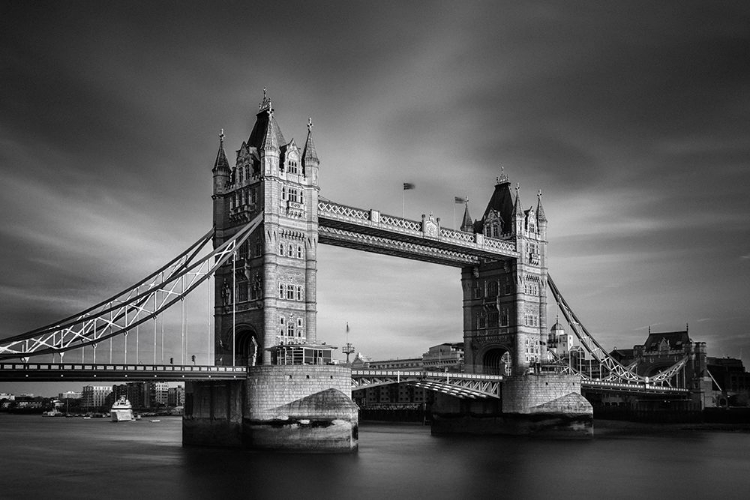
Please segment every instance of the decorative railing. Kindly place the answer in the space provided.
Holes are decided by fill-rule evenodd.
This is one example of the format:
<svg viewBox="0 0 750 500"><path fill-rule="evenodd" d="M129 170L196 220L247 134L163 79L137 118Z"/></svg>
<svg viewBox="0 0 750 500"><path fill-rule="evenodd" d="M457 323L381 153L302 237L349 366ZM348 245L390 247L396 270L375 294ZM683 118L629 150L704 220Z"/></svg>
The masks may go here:
<svg viewBox="0 0 750 500"><path fill-rule="evenodd" d="M420 238L425 238L442 243L446 243L464 248L468 250L481 251L509 256L514 256L516 252L516 243L514 239L499 239L486 237L482 235L453 229L439 227L439 219L423 216L422 222L384 214L376 210L366 210L339 204L326 200L318 200L318 213L319 217L353 224L357 226L375 228Z"/></svg>
<svg viewBox="0 0 750 500"><path fill-rule="evenodd" d="M422 225L420 222L392 216L383 214L379 214L379 219L381 224L397 230L402 230L404 229L409 231L422 232Z"/></svg>

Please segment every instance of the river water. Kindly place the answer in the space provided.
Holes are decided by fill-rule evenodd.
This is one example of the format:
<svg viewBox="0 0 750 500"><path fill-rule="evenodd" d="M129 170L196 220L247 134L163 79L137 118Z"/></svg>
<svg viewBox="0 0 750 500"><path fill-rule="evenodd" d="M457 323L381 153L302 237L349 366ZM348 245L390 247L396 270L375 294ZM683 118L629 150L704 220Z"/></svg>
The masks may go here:
<svg viewBox="0 0 750 500"><path fill-rule="evenodd" d="M62 499L291 499L474 499L484 498L549 499L642 499L653 498L750 499L750 433L709 431L634 432L602 428L592 440L551 440L505 437L431 437L428 426L391 424L363 424L360 429L360 448L356 454L340 455L274 453L207 448L182 448L180 417L160 417L158 423L147 420L114 424L104 419L56 418L0 414L0 498L7 500L47 498Z"/></svg>

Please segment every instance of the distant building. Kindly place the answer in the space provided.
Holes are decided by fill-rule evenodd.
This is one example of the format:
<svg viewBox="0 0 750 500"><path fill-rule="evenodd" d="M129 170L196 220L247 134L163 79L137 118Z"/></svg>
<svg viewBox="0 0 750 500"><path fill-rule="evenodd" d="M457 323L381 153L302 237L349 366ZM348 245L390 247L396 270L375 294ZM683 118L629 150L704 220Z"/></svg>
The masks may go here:
<svg viewBox="0 0 750 500"><path fill-rule="evenodd" d="M112 392L112 387L108 386L84 386L82 392L82 407L86 409L96 409L105 406L108 397Z"/></svg>
<svg viewBox="0 0 750 500"><path fill-rule="evenodd" d="M427 352L422 355L422 364L425 370L430 371L441 371L462 372L464 368L464 342L456 343L445 343L430 347Z"/></svg>
<svg viewBox="0 0 750 500"><path fill-rule="evenodd" d="M694 402L702 407L710 407L718 404L716 391L712 390L710 376L707 366L706 342L692 342L687 328L683 331L664 332L658 333L649 331L646 341L641 345L634 345L632 350L615 348L610 355L624 366L632 366L637 374L644 377L652 377L671 367L683 359L687 357L687 361L683 369L674 379L674 386L691 389L694 396Z"/></svg>
<svg viewBox="0 0 750 500"><path fill-rule="evenodd" d="M73 400L77 400L82 398L82 392L69 391L65 391L67 392L59 393L58 398L58 399L63 401L67 399Z"/></svg>
<svg viewBox="0 0 750 500"><path fill-rule="evenodd" d="M750 403L750 373L747 373L741 360L733 358L724 357L720 358L714 357L707 357L707 371L712 381L713 389L719 394L717 404L719 406L748 406Z"/></svg>
<svg viewBox="0 0 750 500"><path fill-rule="evenodd" d="M546 344L548 354L547 359L548 361L552 361L556 359L566 359L569 355L570 350L573 346L573 335L567 334L558 319L549 332Z"/></svg>
<svg viewBox="0 0 750 500"><path fill-rule="evenodd" d="M169 386L167 382L148 382L149 386L150 405L148 405L152 407L159 406L167 406L169 398Z"/></svg>
<svg viewBox="0 0 750 500"><path fill-rule="evenodd" d="M176 387L170 387L168 390L168 406L172 407L183 406L185 401L185 390L184 386L178 386Z"/></svg>
<svg viewBox="0 0 750 500"><path fill-rule="evenodd" d="M387 360L375 361L370 358L359 353L358 352L351 364L352 369L394 370L408 371L421 370L423 369L423 363L422 358L393 359Z"/></svg>

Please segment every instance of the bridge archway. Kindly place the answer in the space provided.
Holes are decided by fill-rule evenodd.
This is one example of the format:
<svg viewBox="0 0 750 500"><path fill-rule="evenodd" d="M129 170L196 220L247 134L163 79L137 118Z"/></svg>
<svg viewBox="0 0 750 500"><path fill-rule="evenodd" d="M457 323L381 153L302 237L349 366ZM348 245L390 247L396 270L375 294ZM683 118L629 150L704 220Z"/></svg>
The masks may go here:
<svg viewBox="0 0 750 500"><path fill-rule="evenodd" d="M504 347L499 346L490 348L483 353L481 359L482 373L489 375L500 375L507 376L512 373L512 358L510 350Z"/></svg>
<svg viewBox="0 0 750 500"><path fill-rule="evenodd" d="M253 366L261 362L260 343L258 340L258 336L254 329L248 325L237 325L235 333L235 350L236 360L235 364L238 366Z"/></svg>

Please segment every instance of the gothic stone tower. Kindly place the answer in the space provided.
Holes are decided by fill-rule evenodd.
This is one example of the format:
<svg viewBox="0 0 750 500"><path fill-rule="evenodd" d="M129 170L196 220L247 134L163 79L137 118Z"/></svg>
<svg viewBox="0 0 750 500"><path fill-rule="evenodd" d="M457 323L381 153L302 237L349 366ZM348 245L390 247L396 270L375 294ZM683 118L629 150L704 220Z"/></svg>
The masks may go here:
<svg viewBox="0 0 750 500"><path fill-rule="evenodd" d="M230 169L223 147L223 134L213 171L213 216L215 229L214 246L219 246L259 214L263 214L262 224L240 248L234 266L230 260L215 276L215 360L217 365L231 365L233 355L232 343L235 338L235 364L271 364L273 354L267 349L279 344L316 342L316 266L318 179L319 162L312 138L312 122L308 123L307 140L301 150L293 140L287 143L276 121L271 101L264 93L250 137L237 150L236 165Z"/></svg>
<svg viewBox="0 0 750 500"><path fill-rule="evenodd" d="M223 135L213 170L213 214L215 229L214 246L221 245L249 223L260 217L262 222L239 248L234 258L215 273L215 356L217 365L247 365L247 379L227 382L187 382L185 414L183 421L183 445L240 446L249 448L348 452L358 449L358 407L351 399L351 372L348 368L326 364L326 352L330 356L330 347L316 345L316 268L318 181L319 163L312 138L312 122L308 122L307 139L302 150L292 141L286 141L275 119L272 105L265 92L250 136L237 151L236 164L231 168L224 152ZM277 354L293 352L291 358ZM295 353L304 353L301 360Z"/></svg>
<svg viewBox="0 0 750 500"><path fill-rule="evenodd" d="M547 221L542 206L540 193L536 210L532 207L526 210L522 208L518 186L513 199L507 175L503 174L498 178L495 189L482 218L471 227L464 221L464 227L487 237L514 241L519 255L517 259L486 263L462 269L465 356L467 372L506 375L524 375L537 363L541 361L546 344L546 331Z"/></svg>

